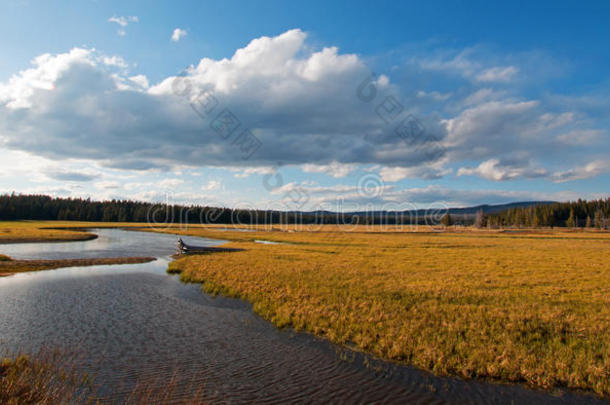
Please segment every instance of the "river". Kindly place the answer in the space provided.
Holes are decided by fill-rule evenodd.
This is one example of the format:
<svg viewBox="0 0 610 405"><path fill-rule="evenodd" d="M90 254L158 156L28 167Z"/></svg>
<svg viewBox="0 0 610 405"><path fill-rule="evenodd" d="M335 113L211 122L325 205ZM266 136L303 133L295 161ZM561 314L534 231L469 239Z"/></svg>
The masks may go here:
<svg viewBox="0 0 610 405"><path fill-rule="evenodd" d="M93 375L105 402L121 401L138 381L152 381L161 386L173 378L177 383L171 399L179 403L197 391L202 401L230 403L392 403L435 404L604 403L592 396L567 393L558 396L517 386L439 377L411 368L375 360L308 335L287 330L281 331L253 313L250 305L238 300L212 297L202 292L200 286L181 283L177 277L165 273L178 236L114 229L92 229L99 237L91 241L58 243L36 243L0 245L0 252L18 259L44 259L141 256L155 256L157 261L141 264L81 267L18 274L0 279L0 347L6 351L34 352L42 348L57 348L75 354L80 368ZM186 243L209 246L220 245L223 241L185 236Z"/></svg>

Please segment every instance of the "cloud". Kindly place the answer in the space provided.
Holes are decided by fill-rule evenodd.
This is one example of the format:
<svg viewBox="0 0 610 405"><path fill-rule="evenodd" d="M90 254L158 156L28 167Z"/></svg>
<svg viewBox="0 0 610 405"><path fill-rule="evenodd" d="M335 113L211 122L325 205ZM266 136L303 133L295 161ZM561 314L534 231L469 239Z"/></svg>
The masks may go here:
<svg viewBox="0 0 610 405"><path fill-rule="evenodd" d="M139 86L144 89L146 89L149 87L149 83L148 78L144 75L139 74L141 75L137 75L129 77L129 81L130 80L135 83Z"/></svg>
<svg viewBox="0 0 610 405"><path fill-rule="evenodd" d="M478 167L463 167L458 170L457 176L470 175L476 175L485 179L493 181L502 181L523 178L547 178L558 183L570 181L579 180L595 177L604 173L610 172L610 161L604 159L596 160L585 165L569 169L564 171L550 172L543 168L538 167L534 167L528 162L509 162L511 161L502 162L497 159L491 159L481 163Z"/></svg>
<svg viewBox="0 0 610 405"><path fill-rule="evenodd" d="M448 99L452 96L452 92L446 93L441 93L437 91L426 92L422 90L418 91L416 96L419 98L430 98L435 101L444 101Z"/></svg>
<svg viewBox="0 0 610 405"><path fill-rule="evenodd" d="M382 180L386 182L396 182L408 178L420 178L429 180L438 179L452 172L452 169L444 168L442 164L432 164L432 165L409 167L383 167L379 173Z"/></svg>
<svg viewBox="0 0 610 405"><path fill-rule="evenodd" d="M545 192L514 190L464 189L457 189L435 186L427 186L429 187L404 189L387 196L387 198L397 198L398 200L409 201L416 204L429 204L441 202L445 202L449 203L451 207L461 207L472 206L482 204L499 204L523 201L565 201L582 197L582 194L570 191L552 192Z"/></svg>
<svg viewBox="0 0 610 405"><path fill-rule="evenodd" d="M109 190L120 189L121 187L120 183L116 181L103 181L95 184L95 188L102 190Z"/></svg>
<svg viewBox="0 0 610 405"><path fill-rule="evenodd" d="M352 164L367 163L389 163L407 160L421 161L427 159L411 152L411 157L396 152L408 148L375 113L375 105L369 105L356 96L357 87L371 74L357 55L341 53L334 46L315 51L305 42L306 34L298 29L277 36L256 38L229 59L216 60L205 58L185 74L191 85L191 95L212 93L219 105L205 120L193 111L188 98L175 94L171 84L180 78L170 77L146 89L144 77L128 76L101 61L96 51L76 48L66 54L44 55L36 59L33 67L14 76L0 88L0 129L8 147L33 152L53 159L76 158L96 160L106 167L139 170L170 167L179 164L195 166L273 166L280 161L288 165L311 164L306 169L340 173ZM240 124L229 140L209 125L223 111L232 114ZM236 138L247 128L260 141L261 147L248 160ZM380 137L376 149L363 137L368 133L378 133Z"/></svg>
<svg viewBox="0 0 610 405"><path fill-rule="evenodd" d="M594 144L604 138L607 133L601 130L591 129L580 129L576 130L573 130L567 133L561 134L556 137L557 141L567 145L577 146L588 145Z"/></svg>
<svg viewBox="0 0 610 405"><path fill-rule="evenodd" d="M345 53L331 46L318 49L308 42L306 33L297 29L272 37L257 37L225 59L203 58L179 76L168 77L151 84L146 76L129 71L130 65L118 56L106 55L92 49L75 48L66 53L41 55L33 60L32 67L19 72L0 85L0 145L7 149L24 151L56 161L79 158L107 168L141 171L203 166L236 169L236 177L272 173L275 165L298 166L305 173L323 173L336 178L345 177L363 166L378 166L380 177L389 182L410 178L432 179L442 177L462 166L461 175L470 173L490 179L512 179L537 176L537 170L569 173L567 156L574 158L568 141L577 133L583 141L594 136L586 117L577 111L550 109L543 100L528 100L494 88L494 81L477 82L476 76L499 79L522 72L515 64L495 61L491 65L476 60L471 52L465 51L449 59L423 60L421 66L439 71L456 70L471 80L467 91L422 91L419 84L410 94L383 74L369 84L370 71L358 55ZM431 139L447 153L441 156L426 153L426 149L395 131L404 116L414 113L425 129L423 139ZM390 95L402 101L402 115L390 123L381 105ZM572 165L585 166L590 152L584 149ZM431 100L440 105L439 112L419 113ZM371 102L362 97L361 90L376 89L376 95ZM119 26L135 21L115 17ZM522 163L531 161L542 165L533 169ZM478 167L469 167L474 162L488 162ZM236 125L225 128L221 124L228 121ZM511 162L516 155L521 163Z"/></svg>
<svg viewBox="0 0 610 405"><path fill-rule="evenodd" d="M427 49L422 53L415 52L409 61L410 65L426 72L452 76L454 80L460 78L473 85L502 85L505 89L508 82L514 85L522 85L526 83L540 83L551 80L564 77L570 72L572 62L563 58L552 55L542 50L534 50L506 53L488 46L479 45L463 49Z"/></svg>
<svg viewBox="0 0 610 405"><path fill-rule="evenodd" d="M114 56L108 57L106 56L102 58L103 63L109 66L114 66L122 68L127 68L128 66L124 59L118 56Z"/></svg>
<svg viewBox="0 0 610 405"><path fill-rule="evenodd" d="M451 72L455 72L465 77L471 77L482 69L481 64L470 57L474 53L474 49L467 49L461 51L453 56L450 56L443 54L433 58L418 58L414 60L421 68L425 70Z"/></svg>
<svg viewBox="0 0 610 405"><path fill-rule="evenodd" d="M545 112L538 100L521 101L504 100L486 102L465 109L455 117L444 121L448 134L446 141L446 146L449 150L449 158L454 161L465 160L477 160L500 159L511 155L534 156L544 151L544 157L550 157L554 154L567 153L567 149L558 144L555 137L555 132L571 125L575 125L574 114L570 112L556 114Z"/></svg>
<svg viewBox="0 0 610 405"><path fill-rule="evenodd" d="M269 167L263 166L261 167L255 167L243 169L244 168L228 168L230 171L239 172L235 174L234 177L239 178L246 178L253 174L263 175L275 173L277 169L274 167Z"/></svg>
<svg viewBox="0 0 610 405"><path fill-rule="evenodd" d="M184 183L184 179L179 179L173 178L175 179L164 179L157 183L159 189L169 189L174 188Z"/></svg>
<svg viewBox="0 0 610 405"><path fill-rule="evenodd" d="M308 173L323 173L331 176L335 178L345 177L355 170L357 166L353 164L342 164L335 161L325 165L310 164L306 164L301 167L302 171Z"/></svg>
<svg viewBox="0 0 610 405"><path fill-rule="evenodd" d="M310 194L332 194L332 195L356 192L358 191L358 186L337 184L332 186L320 186L303 183L291 182L276 188L270 192L274 195L285 195L290 193L290 192L302 190Z"/></svg>
<svg viewBox="0 0 610 405"><path fill-rule="evenodd" d="M424 70L452 73L457 74L467 79L477 82L492 82L503 83L510 82L519 71L519 68L511 65L507 66L490 65L496 57L492 57L480 47L466 49L452 55L446 53L438 55L434 58L420 58L415 62ZM490 62L484 59L492 59Z"/></svg>
<svg viewBox="0 0 610 405"><path fill-rule="evenodd" d="M11 77L7 83L0 84L0 105L4 104L4 107L9 109L24 108L30 108L34 105L31 102L36 91L43 90L52 91L55 87L55 83L65 71L76 64L94 66L95 62L91 56L92 50L79 48L75 48L67 53L55 55L47 54L43 54L35 58L32 62L33 68L22 71L18 74Z"/></svg>
<svg viewBox="0 0 610 405"><path fill-rule="evenodd" d="M483 88L477 90L473 93L466 97L462 102L462 106L471 106L481 104L485 102L492 101L497 101L501 99L505 96L504 92L497 91L491 88Z"/></svg>
<svg viewBox="0 0 610 405"><path fill-rule="evenodd" d="M140 19L136 16L113 16L108 19L108 22L115 23L120 27L117 31L118 36L125 36L126 32L125 28L130 24L128 23L138 23Z"/></svg>
<svg viewBox="0 0 610 405"><path fill-rule="evenodd" d="M127 27L129 23L133 22L135 23L139 22L139 18L136 16L126 16L128 17L122 16L113 16L108 19L108 22L112 22L117 24L122 27Z"/></svg>
<svg viewBox="0 0 610 405"><path fill-rule="evenodd" d="M202 190L210 191L217 190L220 188L222 183L220 181L214 180L210 180L206 185L202 186Z"/></svg>
<svg viewBox="0 0 610 405"><path fill-rule="evenodd" d="M583 166L577 167L566 171L555 173L553 176L553 180L560 183L563 182L578 180L590 178L606 173L610 172L610 160L607 160L597 160L589 163Z"/></svg>
<svg viewBox="0 0 610 405"><path fill-rule="evenodd" d="M467 144L482 150L496 150L500 141L513 142L518 135L516 129L524 128L536 119L537 115L536 109L540 104L536 101L508 102L491 101L465 110L456 117L446 121L448 133L448 142L454 146ZM473 144L480 141L479 145Z"/></svg>
<svg viewBox="0 0 610 405"><path fill-rule="evenodd" d="M547 192L516 190L476 189L452 188L432 185L424 187L402 188L386 185L372 196L362 191L358 186L338 184L331 186L319 186L292 182L274 190L272 194L278 196L280 200L289 203L285 197L291 193L302 196L307 205L302 209L311 210L352 211L363 211L370 210L372 206L379 210L407 210L432 206L461 207L474 206L482 204L500 204L523 201L566 201L581 198L601 198L603 194L583 194L566 190L557 192Z"/></svg>
<svg viewBox="0 0 610 405"><path fill-rule="evenodd" d="M475 78L477 81L486 82L507 82L511 81L514 76L518 73L518 68L511 66L505 67L495 67L487 69L477 74Z"/></svg>
<svg viewBox="0 0 610 405"><path fill-rule="evenodd" d="M49 195L55 197L68 197L73 194L73 190L66 188L56 187L42 186L37 187L29 187L21 188L17 191L22 194L34 194L38 195L40 194ZM5 188L0 188L0 194L9 194L18 190L11 188Z"/></svg>
<svg viewBox="0 0 610 405"><path fill-rule="evenodd" d="M469 175L476 175L485 179L495 181L499 181L510 180L520 178L535 178L547 176L547 171L542 168L534 168L529 166L529 164L522 166L515 164L501 162L497 159L491 159L481 163L478 167L473 168L465 167L459 169L457 173L458 176Z"/></svg>
<svg viewBox="0 0 610 405"><path fill-rule="evenodd" d="M173 42L177 42L183 37L187 35L187 31L179 28L175 28L173 32L171 38L171 39Z"/></svg>
<svg viewBox="0 0 610 405"><path fill-rule="evenodd" d="M47 176L52 179L61 181L82 182L88 182L94 180L100 176L99 174L86 173L82 172L60 171L51 170L47 172Z"/></svg>

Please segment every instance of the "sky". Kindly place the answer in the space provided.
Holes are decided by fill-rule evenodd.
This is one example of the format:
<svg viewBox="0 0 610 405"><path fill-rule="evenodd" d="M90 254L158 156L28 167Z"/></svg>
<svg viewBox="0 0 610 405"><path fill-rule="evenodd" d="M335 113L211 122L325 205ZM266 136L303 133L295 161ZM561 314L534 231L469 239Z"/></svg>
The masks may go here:
<svg viewBox="0 0 610 405"><path fill-rule="evenodd" d="M42 193L62 197L112 198L246 208L347 211L373 209L405 209L439 206L457 207L535 200L561 201L609 197L610 184L610 23L609 2L357 1L309 2L161 1L48 1L6 0L0 6L0 193Z"/></svg>

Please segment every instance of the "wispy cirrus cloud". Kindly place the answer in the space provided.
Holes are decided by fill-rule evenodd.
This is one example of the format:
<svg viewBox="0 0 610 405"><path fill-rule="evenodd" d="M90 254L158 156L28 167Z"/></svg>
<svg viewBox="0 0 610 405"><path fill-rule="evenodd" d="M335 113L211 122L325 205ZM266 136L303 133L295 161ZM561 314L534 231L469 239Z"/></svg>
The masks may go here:
<svg viewBox="0 0 610 405"><path fill-rule="evenodd" d="M107 21L119 25L119 28L116 33L120 36L126 36L126 27L131 23L138 23L140 19L136 16L116 16L116 15L109 18Z"/></svg>
<svg viewBox="0 0 610 405"><path fill-rule="evenodd" d="M599 159L582 166L576 167L570 170L558 172L553 175L553 180L556 182L565 182L585 179L595 177L601 174L610 172L610 159Z"/></svg>
<svg viewBox="0 0 610 405"><path fill-rule="evenodd" d="M496 66L482 71L475 76L475 80L482 82L510 82L513 78L518 72L518 68L512 66L500 67Z"/></svg>

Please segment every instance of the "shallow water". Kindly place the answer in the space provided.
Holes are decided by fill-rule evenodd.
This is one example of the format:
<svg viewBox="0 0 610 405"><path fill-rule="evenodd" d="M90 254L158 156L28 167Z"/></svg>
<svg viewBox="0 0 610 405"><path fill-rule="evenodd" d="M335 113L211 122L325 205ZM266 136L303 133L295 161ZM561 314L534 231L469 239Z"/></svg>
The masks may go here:
<svg viewBox="0 0 610 405"><path fill-rule="evenodd" d="M90 230L99 238L81 242L28 243L0 245L0 252L16 259L59 259L82 258L117 257L143 256L164 257L169 256L175 253L179 236L175 235L116 229L101 229ZM216 246L226 242L221 240L183 236L183 240L187 243L203 246Z"/></svg>
<svg viewBox="0 0 610 405"><path fill-rule="evenodd" d="M19 258L47 258L141 256L156 256L158 261L142 264L84 267L20 274L0 280L0 345L4 350L33 351L42 347L57 347L80 354L79 364L94 376L107 400L118 400L139 380L157 381L161 386L174 376L179 382L173 399L189 398L196 389L204 401L231 403L285 403L289 402L326 403L489 403L602 403L591 396L568 394L557 396L513 386L435 377L427 373L374 360L307 335L278 330L254 314L249 305L237 300L212 297L202 292L198 285L188 285L165 273L170 255L175 250L176 236L106 229L93 231L101 237L93 241L45 244L0 245L0 252ZM222 242L201 238L185 238L188 243L211 246Z"/></svg>

